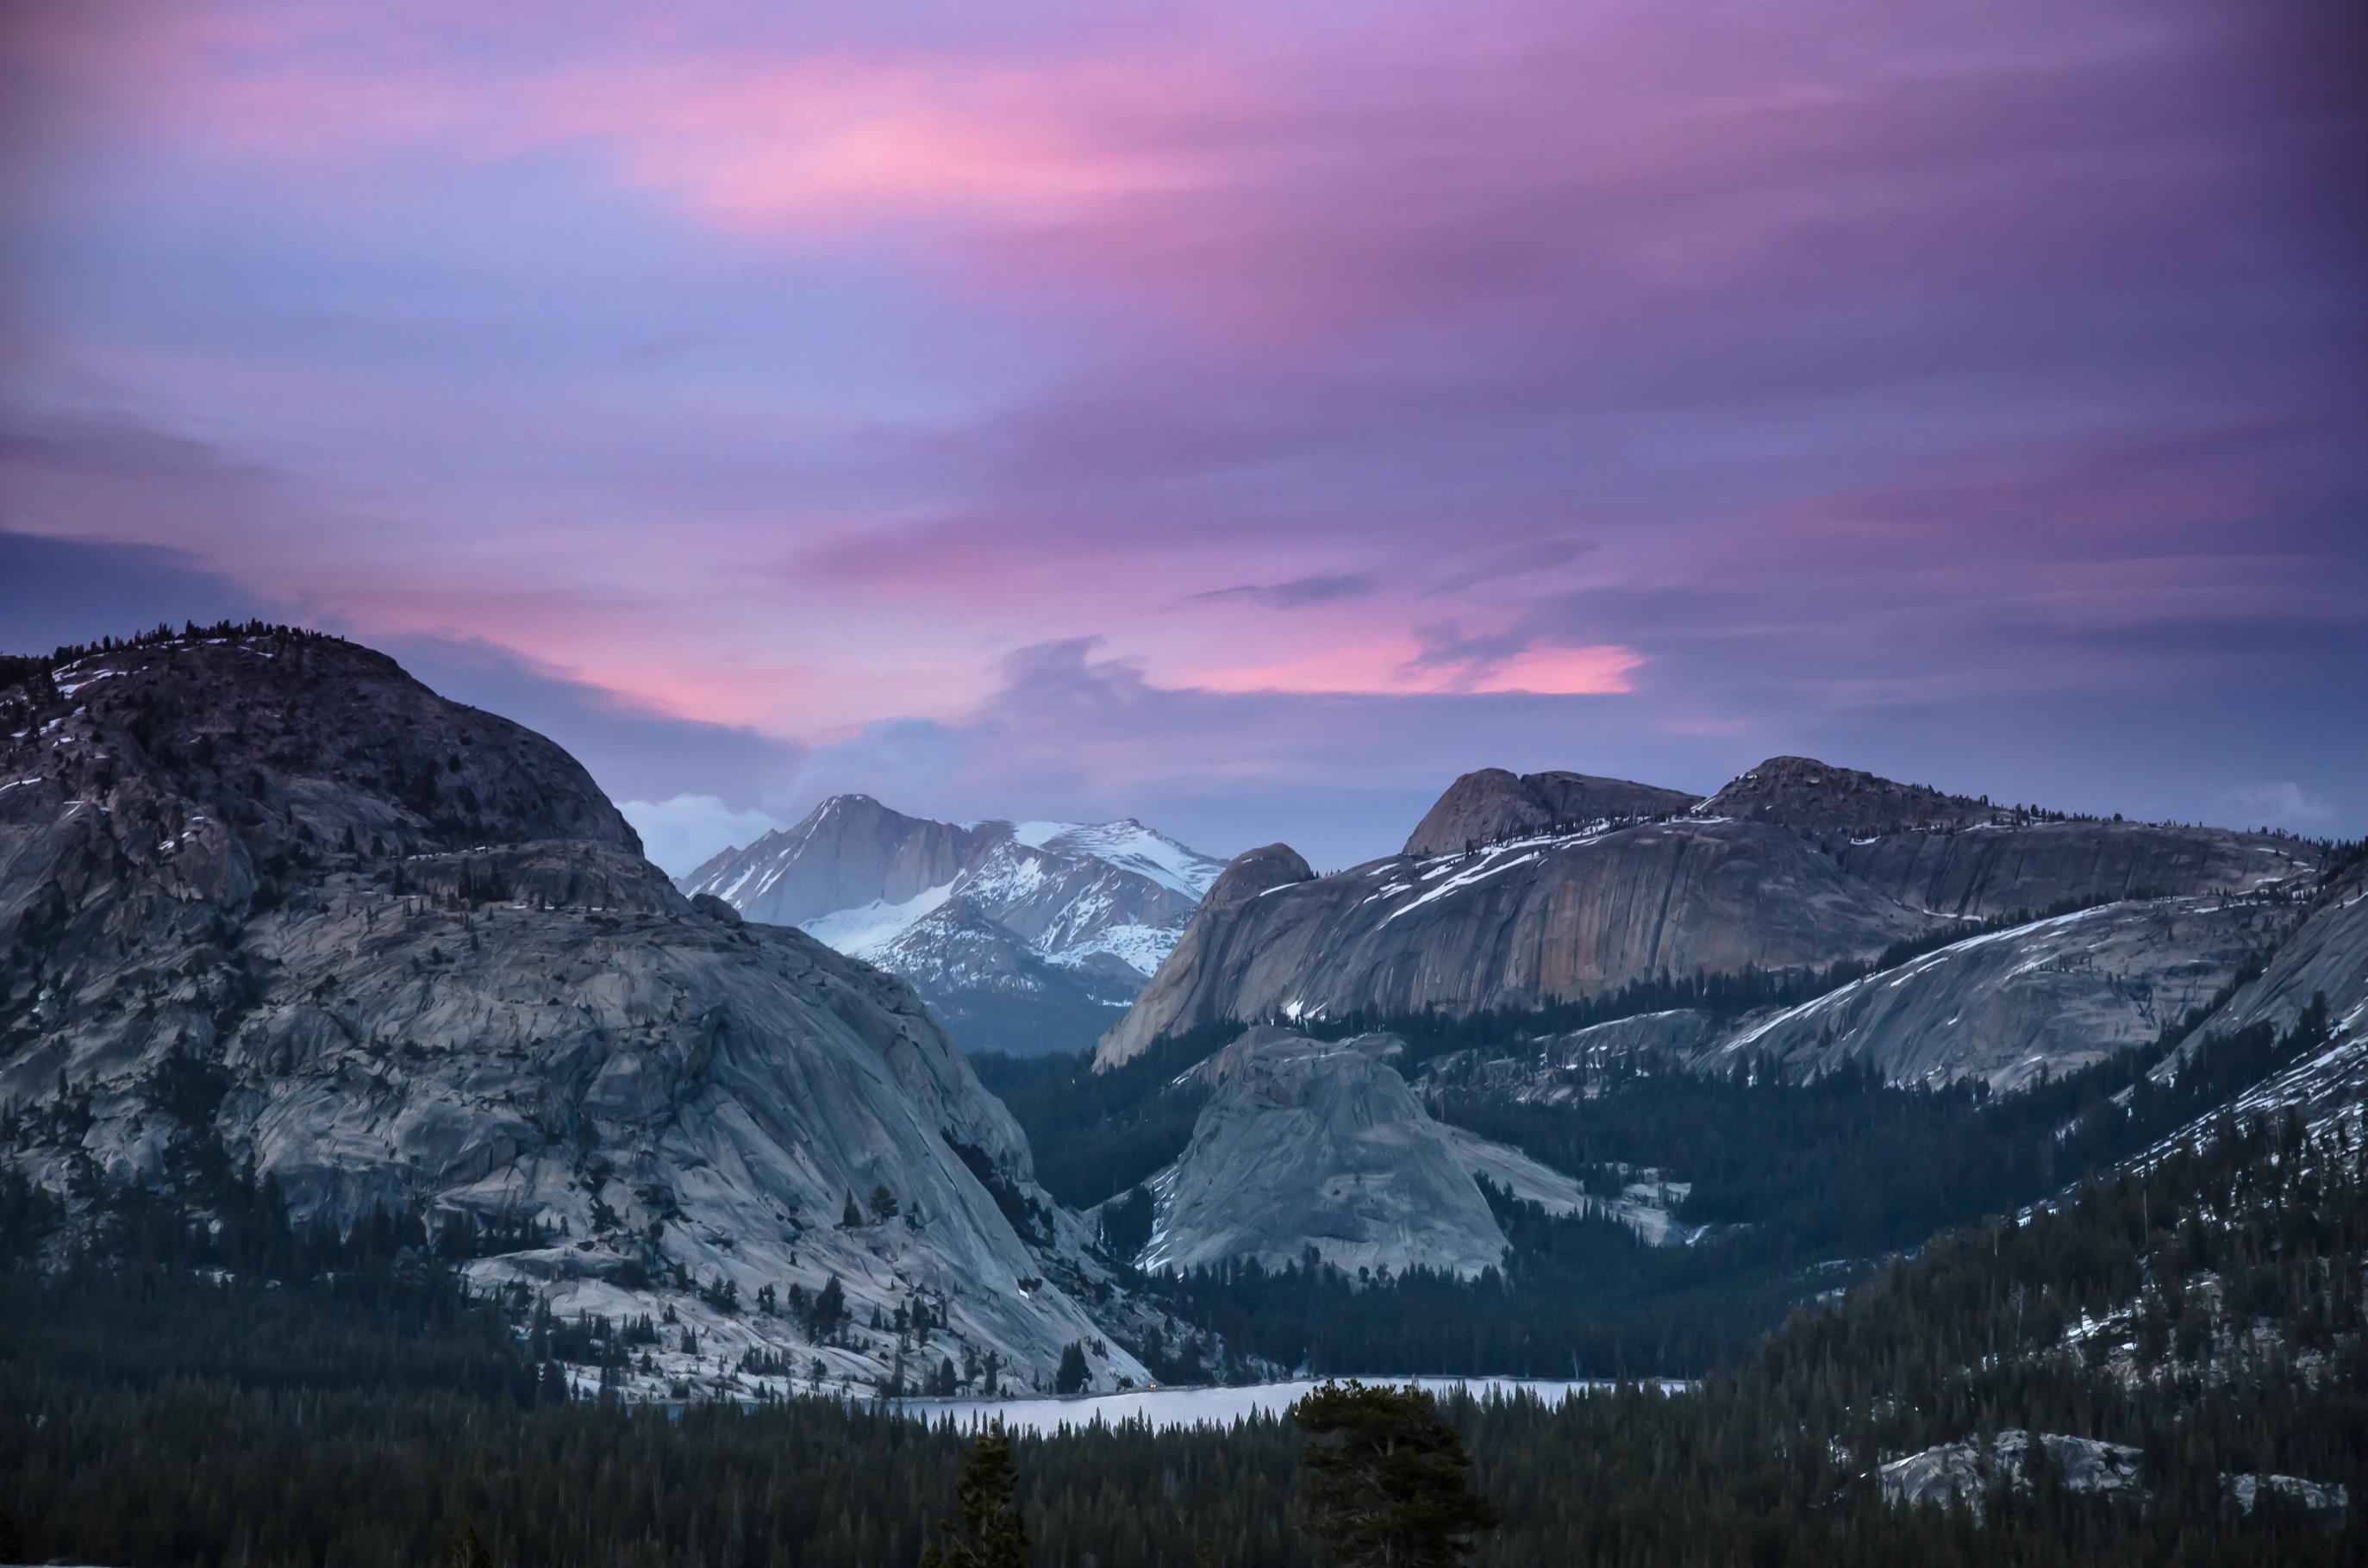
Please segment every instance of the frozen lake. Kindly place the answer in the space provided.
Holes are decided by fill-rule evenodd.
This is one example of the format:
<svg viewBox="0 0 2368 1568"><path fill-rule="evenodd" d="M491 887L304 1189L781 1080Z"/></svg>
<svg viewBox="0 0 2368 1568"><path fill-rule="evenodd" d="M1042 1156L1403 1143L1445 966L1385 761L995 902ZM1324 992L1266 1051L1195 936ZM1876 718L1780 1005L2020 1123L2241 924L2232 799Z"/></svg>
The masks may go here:
<svg viewBox="0 0 2368 1568"><path fill-rule="evenodd" d="M1229 1426L1254 1415L1279 1415L1321 1381L1310 1380L1233 1387L1156 1389L1094 1396L1010 1399L912 1399L898 1403L903 1412L932 1423L950 1418L965 1427L998 1419L1009 1429L1047 1435L1064 1427L1143 1422L1156 1430L1201 1426ZM1609 1382L1496 1378L1423 1377L1406 1379L1373 1377L1365 1381L1394 1386L1416 1385L1440 1395L1462 1392L1481 1399L1492 1394L1525 1393L1553 1404L1578 1394L1615 1386ZM1671 1381L1659 1386L1675 1392L1690 1385Z"/></svg>

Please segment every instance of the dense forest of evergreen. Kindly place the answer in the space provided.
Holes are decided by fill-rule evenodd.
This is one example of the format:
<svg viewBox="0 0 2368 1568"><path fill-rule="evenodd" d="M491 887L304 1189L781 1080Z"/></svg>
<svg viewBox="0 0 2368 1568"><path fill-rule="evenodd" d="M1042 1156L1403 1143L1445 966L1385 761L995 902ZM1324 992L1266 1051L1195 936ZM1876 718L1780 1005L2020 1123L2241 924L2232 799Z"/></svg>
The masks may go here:
<svg viewBox="0 0 2368 1568"><path fill-rule="evenodd" d="M2312 1141L2293 1122L2223 1127L2203 1149L2176 1149L2030 1218L1953 1232L1720 1365L1693 1392L1607 1391L1552 1409L1526 1401L1450 1404L1474 1456L1474 1484L1504 1513L1474 1561L1495 1564L2351 1562L2368 1551L2368 1356L2362 1340L2368 1199L2359 1142L2343 1129ZM952 1499L962 1439L879 1409L816 1402L671 1411L574 1399L535 1356L565 1349L496 1303L467 1300L442 1264L388 1222L346 1244L286 1233L276 1281L154 1261L35 1269L27 1250L55 1240L57 1210L16 1183L0 1194L0 1502L31 1558L147 1563L419 1564L468 1520L502 1564L867 1564L913 1562ZM1324 1562L1292 1528L1299 1436L1266 1419L1223 1432L1091 1431L1018 1439L1019 1494L1039 1564ZM2039 1473L2028 1493L1993 1487L1981 1515L1887 1505L1872 1472L1884 1458L2009 1426L2130 1442L2144 1449L2144 1495L2088 1496ZM2332 1518L2273 1495L2240 1512L2222 1477L2244 1471L2346 1485L2354 1506Z"/></svg>
<svg viewBox="0 0 2368 1568"><path fill-rule="evenodd" d="M1641 1169L1691 1184L1675 1215L1702 1233L1691 1246L1647 1247L1624 1225L1603 1217L1554 1217L1492 1194L1512 1245L1505 1267L1468 1280L1426 1272L1354 1278L1312 1260L1275 1270L1243 1261L1141 1282L1188 1324L1221 1337L1233 1355L1326 1373L1491 1373L1556 1377L1693 1376L1751 1345L1804 1295L1850 1283L1871 1259L1916 1244L1939 1228L2027 1206L2136 1153L2282 1067L2319 1049L2328 1034L2323 1003L2283 1031L2266 1025L2198 1041L2172 1082L2152 1074L2214 1006L2206 1002L2148 1045L2004 1097L1970 1086L1897 1088L1850 1067L1801 1085L1749 1064L1727 1078L1650 1073L1634 1062L1607 1063L1590 1096L1546 1108L1445 1087L1432 1108L1444 1119L1515 1146L1607 1193ZM985 1069L1046 1155L1044 1180L1058 1194L1090 1162L1150 1176L1148 1146L1188 1137L1199 1097L1167 1086L1212 1045L1205 1035L1171 1041L1112 1074L996 1060ZM1165 1381L1191 1381L1229 1369L1204 1361L1199 1344L1156 1341L1136 1349ZM1138 1191L1109 1210L1106 1231L1119 1249L1148 1233L1150 1200Z"/></svg>

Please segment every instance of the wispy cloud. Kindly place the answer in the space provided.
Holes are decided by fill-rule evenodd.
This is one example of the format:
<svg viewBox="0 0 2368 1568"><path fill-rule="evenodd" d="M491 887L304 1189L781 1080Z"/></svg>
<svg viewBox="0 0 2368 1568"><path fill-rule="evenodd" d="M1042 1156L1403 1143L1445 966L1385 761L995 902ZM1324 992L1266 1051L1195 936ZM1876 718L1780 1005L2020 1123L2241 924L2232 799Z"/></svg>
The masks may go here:
<svg viewBox="0 0 2368 1568"><path fill-rule="evenodd" d="M1987 6L1540 5L1314 9L1211 1L1156 13L1064 0L1028 8L646 8L97 0L13 14L0 32L0 204L37 245L0 246L0 527L91 547L78 587L0 606L0 642L91 634L136 604L268 608L446 650L453 677L564 728L630 799L770 812L811 781L899 780L952 812L1069 810L994 790L1067 788L1052 758L1086 758L1103 801L1231 788L1243 824L1366 787L1395 745L1445 772L1486 761L1590 767L1704 787L1767 749L1826 748L2005 795L2192 816L2239 811L2255 778L2297 781L2260 806L2368 826L2368 792L2328 719L2368 706L2363 212L2346 176L2368 156L2368 114L2345 74L2359 7L1994 4Z"/></svg>
<svg viewBox="0 0 2368 1568"><path fill-rule="evenodd" d="M1369 597L1375 591L1375 579L1367 574L1304 576L1267 585L1245 584L1201 591L1189 597L1195 602L1241 601L1279 608L1295 608Z"/></svg>

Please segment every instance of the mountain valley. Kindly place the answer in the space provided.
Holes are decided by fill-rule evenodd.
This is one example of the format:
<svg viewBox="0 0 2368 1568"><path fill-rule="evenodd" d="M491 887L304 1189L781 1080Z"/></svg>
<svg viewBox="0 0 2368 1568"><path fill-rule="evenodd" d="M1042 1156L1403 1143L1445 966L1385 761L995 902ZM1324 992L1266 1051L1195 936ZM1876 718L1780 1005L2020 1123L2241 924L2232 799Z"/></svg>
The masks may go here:
<svg viewBox="0 0 2368 1568"><path fill-rule="evenodd" d="M2368 857L2283 835L2064 817L1776 757L1708 797L1576 774L1467 774L1422 819L1404 853L1324 877L1280 844L1217 867L1133 824L933 824L837 796L796 828L671 882L577 763L532 732L440 699L368 648L259 622L151 635L0 667L0 1265L26 1344L63 1344L78 1300L121 1325L133 1288L200 1321L255 1290L254 1321L419 1344L419 1369L491 1367L487 1410L531 1425L598 1396L806 1422L804 1400L1091 1391L1329 1373L1699 1378L1648 1424L1756 1399L1817 1415L1840 1447L1826 1495L1988 1529L2048 1506L2044 1464L2144 1476L2075 1495L2243 1498L2242 1518L2299 1507L2319 1531L2351 1529L2357 1471L2304 1435L2342 1404L2362 1352L2360 1298L2316 1260L2359 1260L2342 1222L2261 1248L2274 1194L2320 1180L2326 1216L2355 1210L2368 1074ZM2313 1369L2229 1458L2189 1452L2224 1391L2269 1389L2287 1364ZM1929 1332L1950 1370L1870 1403L1894 1338ZM2044 1320L1964 1303L2010 1268ZM1978 1387L2023 1423L1976 1443L1961 1410ZM1906 1327L1884 1304L1906 1290L1954 1303ZM2019 1348L1994 1364L1964 1352L1969 1325ZM0 1358L34 1401L66 1385ZM245 1367L282 1354L220 1326ZM2004 1214L2030 1239L2010 1259L1991 1230Z"/></svg>

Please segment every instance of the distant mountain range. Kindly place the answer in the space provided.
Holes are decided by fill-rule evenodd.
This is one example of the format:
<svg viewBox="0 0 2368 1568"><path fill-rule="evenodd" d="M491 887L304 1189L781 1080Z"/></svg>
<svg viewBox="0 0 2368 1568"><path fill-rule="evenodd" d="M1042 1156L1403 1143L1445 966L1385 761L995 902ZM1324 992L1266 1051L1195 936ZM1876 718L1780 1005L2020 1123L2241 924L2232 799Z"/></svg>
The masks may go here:
<svg viewBox="0 0 2368 1568"><path fill-rule="evenodd" d="M827 798L796 825L721 853L677 881L687 894L712 894L754 921L798 926L835 949L897 973L915 985L962 1048L1026 1054L1087 1049L1166 958L1223 864L1131 819L1103 824L990 821L953 824L905 815L861 793Z"/></svg>
<svg viewBox="0 0 2368 1568"><path fill-rule="evenodd" d="M1228 1271L1284 1272L1374 1318L1365 1346L1421 1323L1360 1294L1412 1274L1423 1312L1511 1333L1586 1316L1600 1265L1645 1288L1742 1260L1768 1312L1827 1288L1792 1261L1896 1250L1921 1235L1837 1187L1738 1210L1736 1158L1759 1140L1753 1178L1846 1155L1860 1190L1907 1171L1933 1224L2044 1199L2085 1160L2137 1159L2229 1108L2356 1121L2368 1086L2368 861L2356 846L1999 805L1791 756L1770 759L1708 797L1579 774L1469 773L1446 790L1398 854L1324 877L1280 844L1218 864L1138 824L936 823L848 795L673 884L575 760L538 734L431 693L381 654L331 637L249 624L0 662L0 1171L60 1196L65 1249L106 1241L111 1205L154 1199L202 1234L228 1197L268 1191L301 1225L396 1218L484 1286L616 1323L671 1312L685 1331L618 1372L642 1396L699 1377L717 1392L1047 1381L1080 1356L1087 1387L1302 1364L1305 1347L1262 1340ZM1968 1162L1923 1165L1877 1135L1927 1111ZM954 1048L1077 1049L1100 1035L1091 1060L971 1062ZM1461 1328L1398 1353L1500 1354ZM1808 1104L1831 1087L1878 1113L1818 1121ZM1652 1315L1687 1300L1707 1323L1735 1301L1637 1294ZM2023 1135L2068 1164L1991 1159ZM1258 1323L1312 1322L1270 1291Z"/></svg>
<svg viewBox="0 0 2368 1568"><path fill-rule="evenodd" d="M1576 773L1470 772L1447 789L1398 854L1322 877L1286 845L1267 845L1231 862L1140 999L1099 1040L1093 1068L1124 1088L1111 1124L1168 1127L1162 1166L1109 1200L1099 1218L1148 1267L1188 1267L1247 1258L1275 1267L1311 1250L1338 1266L1468 1271L1492 1264L1507 1238L1470 1185L1480 1178L1556 1214L1588 1209L1563 1175L1433 1117L1442 1108L1511 1129L1662 1073L1807 1083L1843 1069L1905 1088L1975 1083L1996 1096L2135 1052L2159 1082L2176 1081L2202 1042L2293 1029L2323 1001L2326 1043L2251 1085L2234 1102L2248 1110L2293 1107L2314 1124L2355 1112L2368 1078L2368 871L2356 849L2264 833L2089 817L1952 794L1789 756L1765 761L1708 797ZM1600 1211L1659 1244L1686 1238L1659 1203L1604 1188ZM1057 1132L1031 1108L1030 1137L1049 1148ZM1093 1129L1061 1129L1081 1147Z"/></svg>

